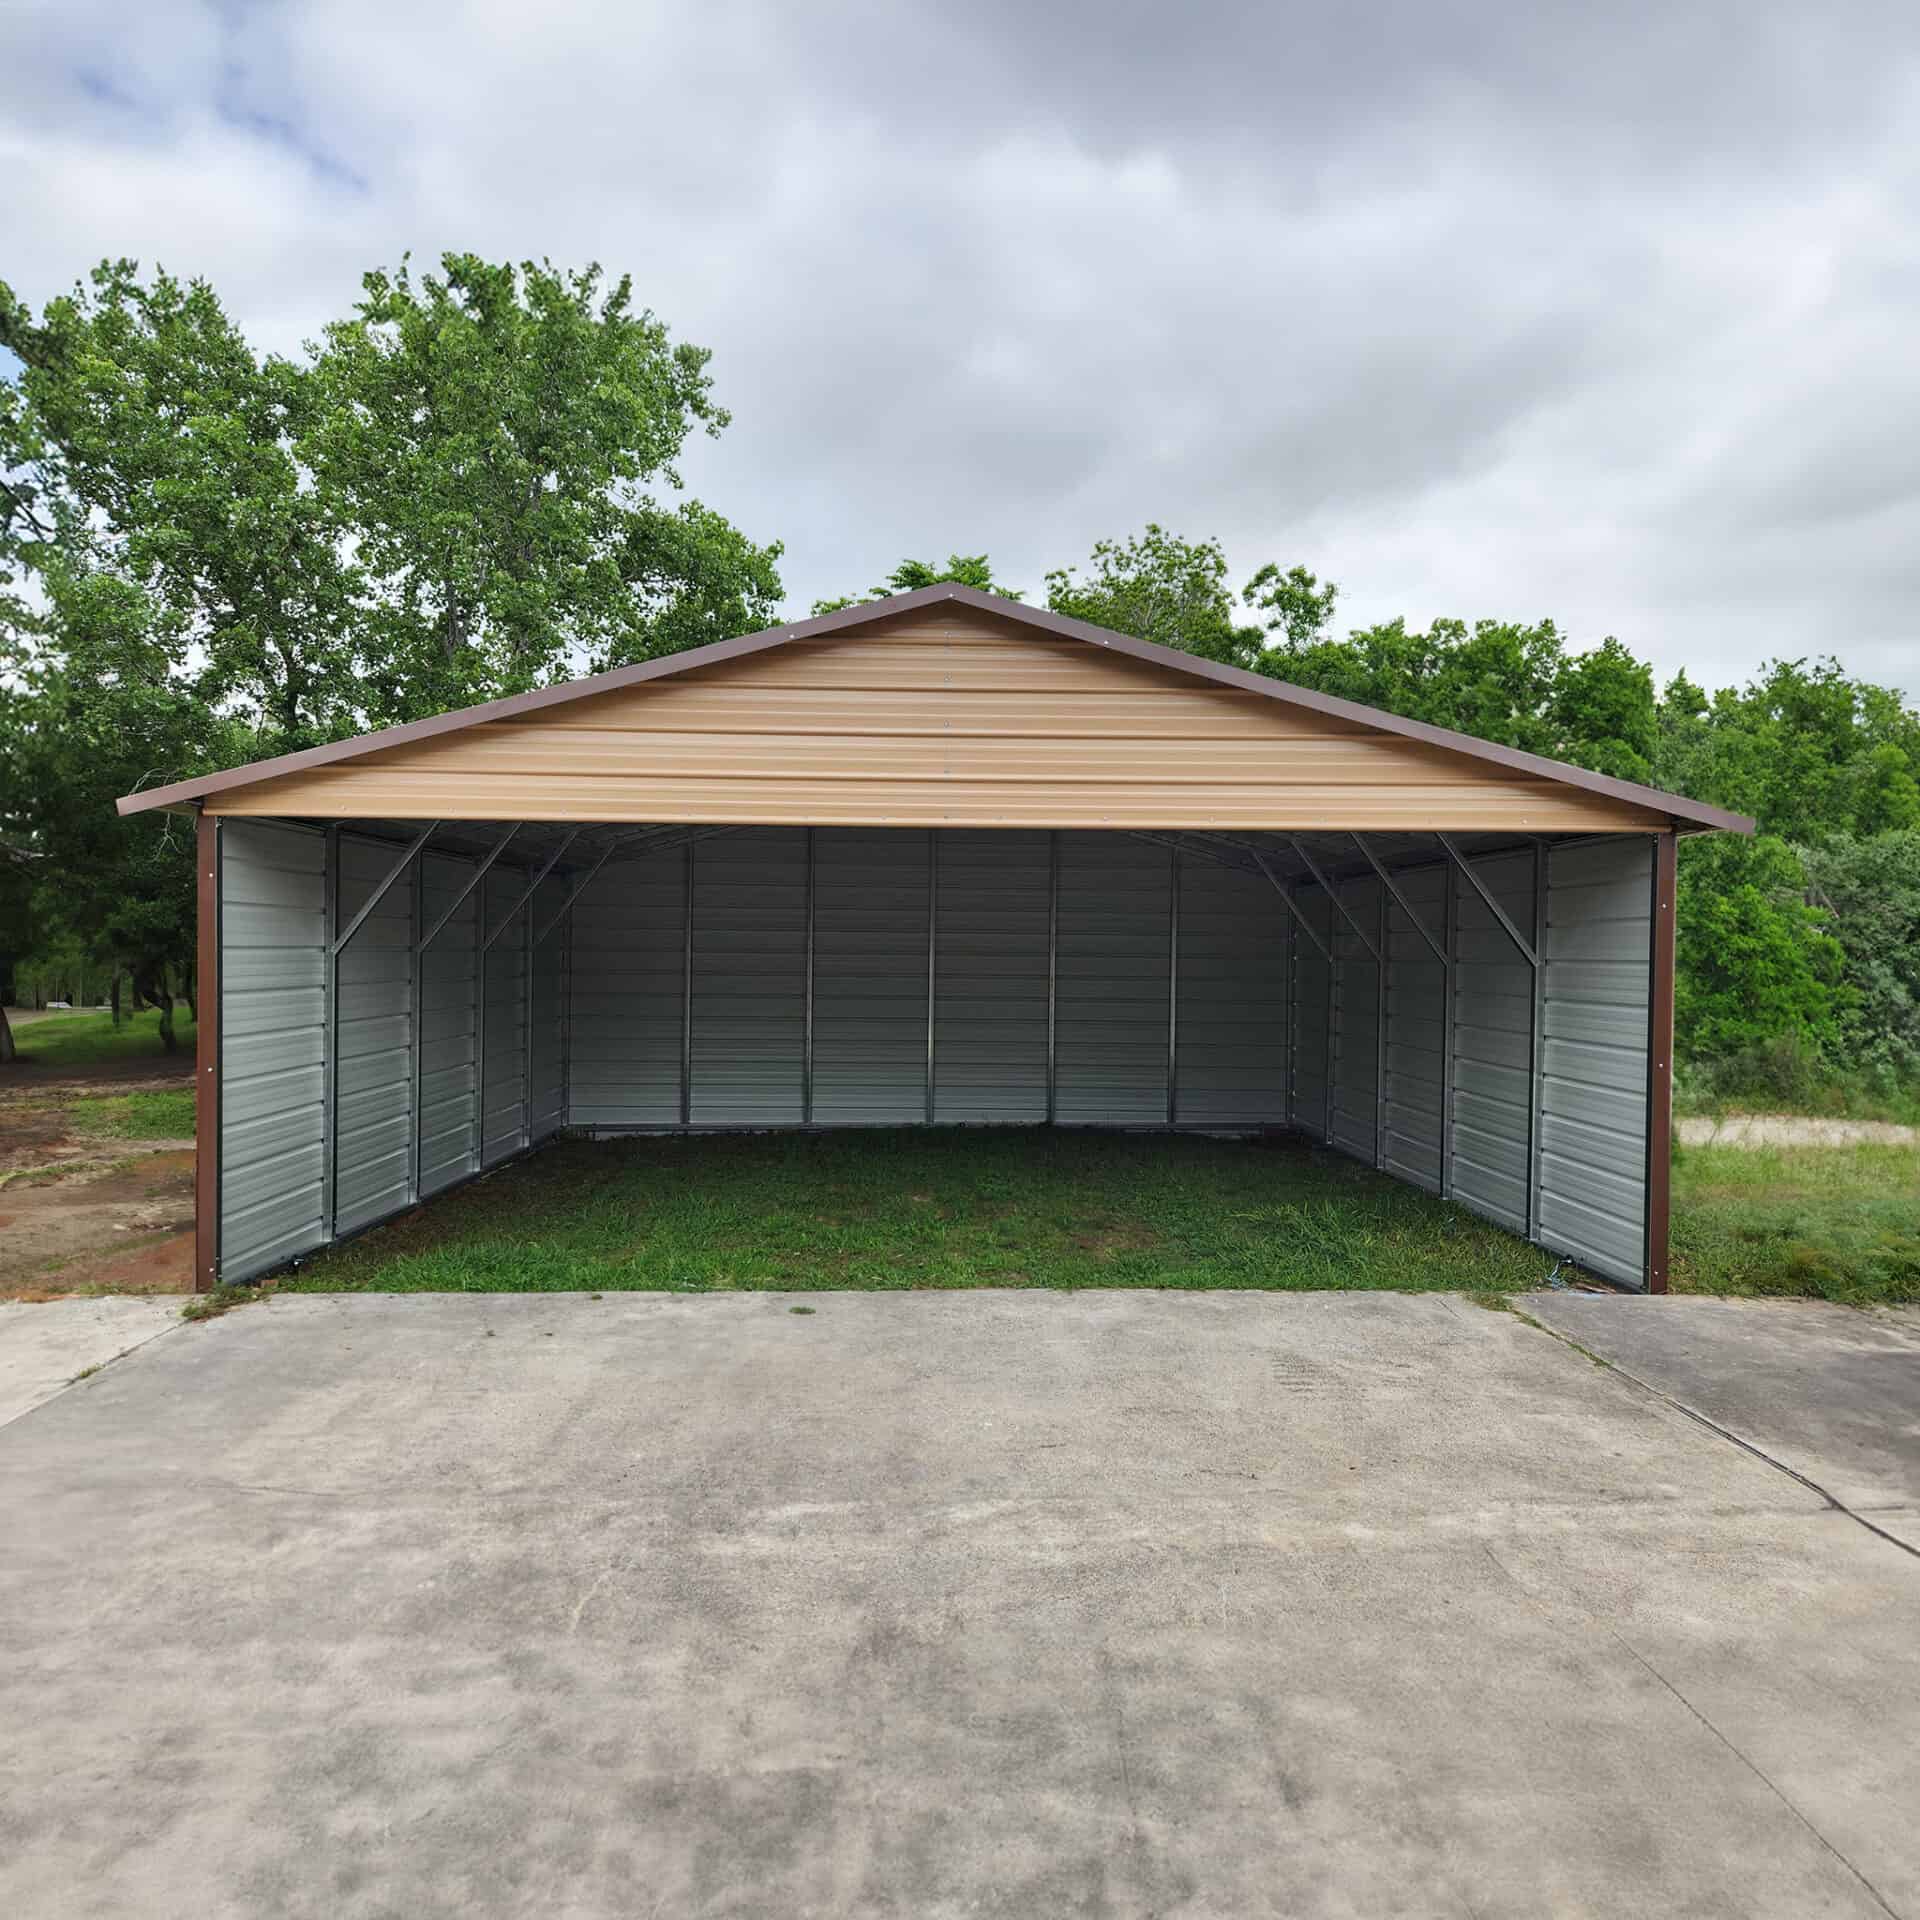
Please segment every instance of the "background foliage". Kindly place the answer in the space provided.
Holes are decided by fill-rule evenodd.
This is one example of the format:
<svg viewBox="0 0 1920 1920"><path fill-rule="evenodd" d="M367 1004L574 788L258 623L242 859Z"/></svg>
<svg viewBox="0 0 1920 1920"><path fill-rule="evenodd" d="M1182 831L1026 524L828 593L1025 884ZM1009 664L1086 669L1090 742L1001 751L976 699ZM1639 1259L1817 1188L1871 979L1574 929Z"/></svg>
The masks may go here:
<svg viewBox="0 0 1920 1920"><path fill-rule="evenodd" d="M191 991L191 840L181 821L114 817L116 794L755 629L780 617L779 544L759 544L681 490L675 464L692 435L725 429L707 359L600 272L445 256L437 273L370 272L358 302L295 361L255 353L208 285L109 261L37 316L0 284L0 344L18 364L0 383L0 983L121 973L170 1025L172 997ZM1893 1096L1920 1083L1920 717L1897 693L1852 679L1833 658L1772 662L1745 686L1708 692L1680 673L1666 687L1616 638L1577 651L1551 621L1401 621L1336 633L1337 588L1297 565L1264 564L1236 591L1221 547L1151 524L1045 576L1047 607L1246 669L1755 815L1757 837L1704 836L1682 843L1677 1048L1700 1090L1794 1102ZM984 553L905 561L866 595L817 603L818 612L948 579L1006 594Z"/></svg>

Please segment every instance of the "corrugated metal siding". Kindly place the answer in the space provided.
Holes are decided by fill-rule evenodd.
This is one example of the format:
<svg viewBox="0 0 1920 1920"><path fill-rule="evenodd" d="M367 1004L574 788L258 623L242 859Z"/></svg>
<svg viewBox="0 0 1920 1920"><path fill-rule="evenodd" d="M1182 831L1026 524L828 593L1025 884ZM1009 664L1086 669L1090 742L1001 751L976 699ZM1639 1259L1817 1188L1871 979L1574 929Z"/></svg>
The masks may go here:
<svg viewBox="0 0 1920 1920"><path fill-rule="evenodd" d="M788 1126L801 1122L805 1021L805 833L798 829L774 828L715 838L695 846L692 1119L697 1126Z"/></svg>
<svg viewBox="0 0 1920 1920"><path fill-rule="evenodd" d="M1116 836L1070 833L1060 835L1059 908L1056 1002L1056 1117L1061 1124L1165 1125L1168 1117L1171 854L1153 845Z"/></svg>
<svg viewBox="0 0 1920 1920"><path fill-rule="evenodd" d="M1328 1135L1330 1118L1333 1002L1331 973L1321 951L1295 929L1293 939L1293 974L1292 1117L1294 1126L1323 1139ZM1304 920L1327 943L1334 913L1329 899L1317 886L1298 887L1292 896Z"/></svg>
<svg viewBox="0 0 1920 1920"><path fill-rule="evenodd" d="M953 831L940 834L937 922L935 1119L944 1123L1034 1123L1046 1119L1050 836L1045 833Z"/></svg>
<svg viewBox="0 0 1920 1920"><path fill-rule="evenodd" d="M230 820L221 826L220 1121L220 1275L227 1284L244 1281L317 1246L323 1237L325 944L323 839L319 832Z"/></svg>
<svg viewBox="0 0 1920 1920"><path fill-rule="evenodd" d="M825 828L814 834L814 972L813 1119L816 1124L876 1125L925 1122L927 1084L930 833Z"/></svg>
<svg viewBox="0 0 1920 1920"><path fill-rule="evenodd" d="M410 875L401 875L338 956L336 1057L335 1232L342 1235L406 1207L412 1195L412 891ZM343 833L339 843L339 926L344 928L394 866L403 849Z"/></svg>
<svg viewBox="0 0 1920 1920"><path fill-rule="evenodd" d="M556 873L542 882L534 897L531 1062L532 1075L530 1133L535 1144L567 1125L565 1073L566 1010L565 1005L566 927L557 925L547 931L565 901L569 883Z"/></svg>
<svg viewBox="0 0 1920 1920"><path fill-rule="evenodd" d="M678 849L632 863L608 866L593 881L572 917L571 1124L583 1127L666 1127L680 1122L685 988L686 850ZM713 858L718 846L695 850Z"/></svg>
<svg viewBox="0 0 1920 1920"><path fill-rule="evenodd" d="M1377 879L1369 876L1337 883L1338 898L1346 913L1333 914L1332 931L1335 979L1332 1140L1337 1147L1371 1165L1375 1158L1380 1098L1380 968L1352 923L1357 923L1377 952L1380 940L1382 890Z"/></svg>
<svg viewBox="0 0 1920 1920"><path fill-rule="evenodd" d="M1441 1186L1446 1002L1446 970L1398 902L1388 900L1387 1082L1382 1166L1398 1176L1434 1192ZM1401 892L1444 950L1449 869L1430 866L1394 875Z"/></svg>
<svg viewBox="0 0 1920 1920"><path fill-rule="evenodd" d="M1660 817L1618 800L1323 715L958 606L900 614L843 635L793 642L749 657L375 752L363 760L286 775L213 795L214 811L332 816L898 826L1362 829L1423 831L1431 827L1598 831L1655 826Z"/></svg>
<svg viewBox="0 0 1920 1920"><path fill-rule="evenodd" d="M524 939L525 909L513 909L531 876L497 866L488 872L480 890L485 894L484 935L498 934L484 956L483 1165L492 1165L528 1144L525 1065L527 1032Z"/></svg>
<svg viewBox="0 0 1920 1920"><path fill-rule="evenodd" d="M1469 884L1456 874L1454 972L1455 1089L1451 1196L1522 1235L1527 1232L1530 1174L1534 984L1532 970ZM1532 935L1534 856L1528 852L1482 857L1470 863L1523 936Z"/></svg>
<svg viewBox="0 0 1920 1920"><path fill-rule="evenodd" d="M1541 1145L1540 1238L1610 1279L1639 1287L1645 1282L1646 1173L1652 862L1652 842L1639 838L1549 849Z"/></svg>
<svg viewBox="0 0 1920 1920"><path fill-rule="evenodd" d="M420 1189L423 1196L437 1191L478 1170L475 1053L476 1023L475 894L470 892L423 956L421 964ZM422 879L423 931L436 923L471 877L473 862L430 852L425 856Z"/></svg>
<svg viewBox="0 0 1920 1920"><path fill-rule="evenodd" d="M1285 1122L1288 1061L1287 946L1293 923L1267 879L1190 859L1180 863L1176 1103L1175 1124L1208 1127L1277 1125Z"/></svg>

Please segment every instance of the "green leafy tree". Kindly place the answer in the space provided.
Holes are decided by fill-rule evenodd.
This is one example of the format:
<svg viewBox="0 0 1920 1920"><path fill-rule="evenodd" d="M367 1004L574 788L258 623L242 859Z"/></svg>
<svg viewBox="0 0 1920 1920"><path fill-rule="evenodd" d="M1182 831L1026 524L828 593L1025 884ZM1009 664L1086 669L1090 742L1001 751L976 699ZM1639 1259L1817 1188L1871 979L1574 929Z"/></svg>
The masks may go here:
<svg viewBox="0 0 1920 1920"><path fill-rule="evenodd" d="M1222 663L1246 668L1258 665L1266 643L1264 629L1240 617L1230 588L1225 554L1217 541L1189 542L1151 522L1139 536L1096 542L1085 569L1063 568L1046 574L1047 606L1052 611Z"/></svg>
<svg viewBox="0 0 1920 1920"><path fill-rule="evenodd" d="M952 554L946 562L904 559L882 583L863 596L848 596L814 601L811 611L815 616L836 612L848 606L881 599L943 583L951 582L1018 602L1023 597L1021 592L994 581L989 556Z"/></svg>
<svg viewBox="0 0 1920 1920"><path fill-rule="evenodd" d="M1840 1055L1888 1080L1920 1084L1920 831L1909 826L1860 838L1838 834L1801 853L1812 900L1825 911L1831 935L1844 952L1849 999L1840 1011Z"/></svg>
<svg viewBox="0 0 1920 1920"><path fill-rule="evenodd" d="M447 254L439 274L369 273L354 315L327 328L299 390L299 454L336 529L352 539L363 588L356 605L370 719L398 721L545 683L584 663L598 671L771 623L779 603L778 547L757 547L700 502L664 506L648 488L681 485L675 464L692 432L720 433L730 416L712 397L708 351L670 338L663 322L635 305L628 277L606 286L599 266L564 273L547 264L496 265L469 254Z"/></svg>
<svg viewBox="0 0 1920 1920"><path fill-rule="evenodd" d="M290 442L297 370L254 354L208 284L159 273L143 283L133 262L104 262L83 286L49 303L40 319L0 286L0 342L24 363L0 421L18 556L35 573L56 562L71 577L101 569L136 587L155 609L154 633L164 635L183 696L247 712L273 749L295 749L353 728L356 690L344 633L351 581L326 504L304 478Z"/></svg>
<svg viewBox="0 0 1920 1920"><path fill-rule="evenodd" d="M1299 564L1283 571L1275 562L1262 565L1243 590L1242 599L1264 619L1264 630L1289 652L1299 652L1327 637L1338 598L1338 587L1332 582L1321 583L1314 574Z"/></svg>
<svg viewBox="0 0 1920 1920"><path fill-rule="evenodd" d="M55 567L46 574L50 625L60 648L15 653L0 717L0 804L25 825L32 850L26 878L36 948L80 954L104 971L126 971L138 996L159 1009L162 1045L175 1050L174 999L192 995L195 896L192 823L163 814L122 821L115 816L114 797L185 767L216 765L241 755L251 734L243 723L181 695L172 663L176 642L170 617L150 600L138 583L104 569Z"/></svg>
<svg viewBox="0 0 1920 1920"><path fill-rule="evenodd" d="M1826 929L1826 915L1807 903L1801 863L1793 848L1775 836L1740 837L1717 835L1687 840L1681 848L1677 895L1676 1051L1686 1060L1724 1060L1787 1038L1815 1052L1830 1052L1841 1038L1841 1018L1852 997L1844 982L1845 951Z"/></svg>

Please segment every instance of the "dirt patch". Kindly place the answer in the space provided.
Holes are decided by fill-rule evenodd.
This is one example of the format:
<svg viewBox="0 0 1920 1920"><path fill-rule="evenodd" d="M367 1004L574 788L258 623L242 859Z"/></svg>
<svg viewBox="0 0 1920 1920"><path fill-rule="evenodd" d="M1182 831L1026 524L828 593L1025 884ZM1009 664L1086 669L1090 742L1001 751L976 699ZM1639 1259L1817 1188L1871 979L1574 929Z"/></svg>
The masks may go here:
<svg viewBox="0 0 1920 1920"><path fill-rule="evenodd" d="M0 1296L44 1299L73 1292L178 1292L191 1287L193 1274L194 1152L132 1150L107 1159L94 1142L94 1157L55 1164L44 1175L11 1178L0 1193L7 1226L0 1238Z"/></svg>
<svg viewBox="0 0 1920 1920"><path fill-rule="evenodd" d="M1682 1145L1723 1145L1761 1147L1848 1146L1865 1144L1884 1145L1920 1145L1920 1128L1889 1123L1812 1116L1733 1114L1720 1117L1686 1116L1676 1121L1676 1132Z"/></svg>
<svg viewBox="0 0 1920 1920"><path fill-rule="evenodd" d="M1070 1235L1072 1244L1082 1250L1106 1258L1124 1254L1150 1252L1162 1244L1160 1236L1142 1223L1118 1223L1091 1227Z"/></svg>

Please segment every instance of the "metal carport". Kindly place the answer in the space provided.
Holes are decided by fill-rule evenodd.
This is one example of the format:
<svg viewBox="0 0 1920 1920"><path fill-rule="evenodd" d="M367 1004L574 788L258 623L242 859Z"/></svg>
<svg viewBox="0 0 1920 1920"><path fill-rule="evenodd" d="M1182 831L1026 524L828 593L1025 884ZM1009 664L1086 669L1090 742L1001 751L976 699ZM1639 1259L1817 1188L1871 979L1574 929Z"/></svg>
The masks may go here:
<svg viewBox="0 0 1920 1920"><path fill-rule="evenodd" d="M1476 1210L1624 1287L1665 1288L1676 835L1753 823L1680 798L1333 699L959 587L946 585L123 799L122 813L166 805L199 813L199 1286L247 1280L399 1212L571 1127L601 1131L1015 1123L1233 1130L1290 1127Z"/></svg>

